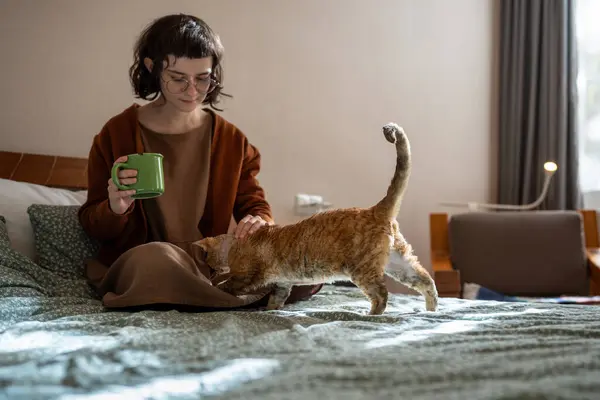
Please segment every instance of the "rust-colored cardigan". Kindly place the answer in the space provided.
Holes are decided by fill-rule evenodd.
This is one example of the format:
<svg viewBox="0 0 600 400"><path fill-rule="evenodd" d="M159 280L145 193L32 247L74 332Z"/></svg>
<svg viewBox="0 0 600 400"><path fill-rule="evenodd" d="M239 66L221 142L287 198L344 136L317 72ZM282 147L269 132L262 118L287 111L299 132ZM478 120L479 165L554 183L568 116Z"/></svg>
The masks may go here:
<svg viewBox="0 0 600 400"><path fill-rule="evenodd" d="M88 198L79 211L79 219L86 233L101 243L98 260L109 267L124 251L147 242L148 230L145 212L141 200L136 200L130 209L123 215L115 214L109 207L107 186L114 160L121 156L144 151L137 116L138 104L134 104L109 120L94 138L88 160ZM265 194L256 178L260 168L260 152L251 145L245 135L232 124L208 109L212 113L214 122L210 166L210 173L205 210L198 226L203 236L212 236L228 232L232 214L236 221L249 214L262 216L266 221L272 221L271 209L265 198ZM186 195L183 188L182 195Z"/></svg>

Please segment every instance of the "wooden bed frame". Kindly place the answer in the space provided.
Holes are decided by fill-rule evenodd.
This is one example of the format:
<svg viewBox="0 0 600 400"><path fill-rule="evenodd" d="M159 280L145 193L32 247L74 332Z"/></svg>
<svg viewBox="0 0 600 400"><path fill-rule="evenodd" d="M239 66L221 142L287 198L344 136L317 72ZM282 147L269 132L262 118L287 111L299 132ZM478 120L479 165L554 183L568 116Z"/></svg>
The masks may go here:
<svg viewBox="0 0 600 400"><path fill-rule="evenodd" d="M87 190L87 158L82 158L23 153L10 152L0 151L0 178L42 185L52 187L73 190Z"/></svg>
<svg viewBox="0 0 600 400"><path fill-rule="evenodd" d="M440 297L453 297L460 298L462 295L462 287L460 271L453 268L450 259L450 251L448 235L448 219L449 217L447 213L432 213L430 216L430 245L432 268L436 284ZM600 295L600 239L598 231L597 214L595 210L579 210L583 221L583 232L590 275L590 295Z"/></svg>

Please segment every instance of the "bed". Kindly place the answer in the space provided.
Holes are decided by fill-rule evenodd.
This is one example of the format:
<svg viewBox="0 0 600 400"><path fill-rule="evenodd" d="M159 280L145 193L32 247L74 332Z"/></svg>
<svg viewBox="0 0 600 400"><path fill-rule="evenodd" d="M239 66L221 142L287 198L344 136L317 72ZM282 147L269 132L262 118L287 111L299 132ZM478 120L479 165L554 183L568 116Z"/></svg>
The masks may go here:
<svg viewBox="0 0 600 400"><path fill-rule="evenodd" d="M79 227L75 213L85 198L86 159L0 152L0 397L14 399L199 399L361 399L392 398L421 399L515 399L597 399L600 392L600 309L593 306L520 302L503 302L441 298L438 312L425 312L422 297L409 295L392 295L384 316L366 316L369 304L357 288L329 285L309 300L275 311L182 312L173 310L116 312L106 310L82 277L82 262L98 248Z"/></svg>

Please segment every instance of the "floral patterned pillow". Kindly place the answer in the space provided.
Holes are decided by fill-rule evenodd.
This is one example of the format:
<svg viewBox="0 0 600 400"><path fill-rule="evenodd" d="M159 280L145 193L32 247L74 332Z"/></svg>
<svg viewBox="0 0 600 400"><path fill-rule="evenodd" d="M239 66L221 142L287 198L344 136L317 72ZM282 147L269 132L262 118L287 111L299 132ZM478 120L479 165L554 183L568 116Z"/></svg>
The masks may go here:
<svg viewBox="0 0 600 400"><path fill-rule="evenodd" d="M96 255L99 248L98 243L89 237L81 226L77 214L79 205L47 205L35 204L30 206L27 211L33 228L37 255L37 264L43 268L54 272L64 278L79 279L84 276L83 269L85 260Z"/></svg>

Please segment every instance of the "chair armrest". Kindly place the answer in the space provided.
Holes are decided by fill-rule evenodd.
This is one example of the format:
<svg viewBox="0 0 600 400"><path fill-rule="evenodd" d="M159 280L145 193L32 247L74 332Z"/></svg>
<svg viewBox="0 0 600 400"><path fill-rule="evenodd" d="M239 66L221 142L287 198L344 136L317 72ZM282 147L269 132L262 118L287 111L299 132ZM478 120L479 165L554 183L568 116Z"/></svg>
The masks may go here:
<svg viewBox="0 0 600 400"><path fill-rule="evenodd" d="M461 287L460 272L452 268L451 262L448 258L443 256L432 254L433 277L435 282L439 297L451 297L460 298L462 292Z"/></svg>
<svg viewBox="0 0 600 400"><path fill-rule="evenodd" d="M590 295L600 295L600 248L587 248L586 251L591 282Z"/></svg>
<svg viewBox="0 0 600 400"><path fill-rule="evenodd" d="M431 258L432 260L432 264L433 270L434 272L441 271L454 271L454 270L449 259L449 258L442 256L432 254Z"/></svg>

